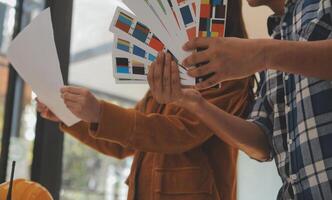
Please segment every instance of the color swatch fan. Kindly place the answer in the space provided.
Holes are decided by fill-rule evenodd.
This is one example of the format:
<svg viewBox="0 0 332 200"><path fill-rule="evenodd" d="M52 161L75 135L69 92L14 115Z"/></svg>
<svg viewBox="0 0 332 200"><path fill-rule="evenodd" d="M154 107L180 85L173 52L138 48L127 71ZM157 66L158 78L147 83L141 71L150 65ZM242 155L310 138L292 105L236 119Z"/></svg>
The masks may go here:
<svg viewBox="0 0 332 200"><path fill-rule="evenodd" d="M187 70L181 66L182 61L190 54L181 50L184 43L198 36L203 37L224 37L226 18L226 2L221 0L212 0L208 1L204 0L122 0L135 14L121 8L117 8L109 30L114 33L114 42L112 51L113 61L113 72L117 83L147 83L148 67L156 58L161 51L170 53L178 64L180 73L181 83L184 85L194 85L199 81L187 75Z"/></svg>

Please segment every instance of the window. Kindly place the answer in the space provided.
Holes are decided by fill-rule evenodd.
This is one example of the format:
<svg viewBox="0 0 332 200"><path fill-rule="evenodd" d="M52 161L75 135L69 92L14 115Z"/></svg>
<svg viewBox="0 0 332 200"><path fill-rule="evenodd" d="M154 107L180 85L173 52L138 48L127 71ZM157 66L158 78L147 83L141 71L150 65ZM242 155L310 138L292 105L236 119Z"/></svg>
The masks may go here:
<svg viewBox="0 0 332 200"><path fill-rule="evenodd" d="M34 129L36 120L35 103L33 100L33 94L30 87L28 86L19 78L14 84L15 86L15 98L13 102L14 106L11 128L11 134L9 153L8 166L10 166L11 161L15 160L18 166L14 175L17 177L29 179L30 177L30 170L31 166L34 136ZM12 38L15 19L15 9L14 9L16 1L10 0L0 0L0 129L2 132L3 128L5 105L5 99L9 72L8 63L5 56L10 42ZM23 26L28 24L30 20L38 14L44 5L43 0L29 0L24 3L32 6L24 6L23 17ZM9 176L10 170L7 170L7 180Z"/></svg>
<svg viewBox="0 0 332 200"><path fill-rule="evenodd" d="M8 73L7 62L5 58L6 57L1 56L0 59L0 127L1 133L3 129L4 113L5 96L7 87L8 77ZM2 133L0 136L0 140L2 135ZM0 145L1 147L1 143Z"/></svg>
<svg viewBox="0 0 332 200"><path fill-rule="evenodd" d="M114 13L117 6L124 6L119 0L105 1L78 0L74 1L73 12L73 19L71 43L71 62L69 70L69 84L76 85L88 88L101 98L111 101L116 104L126 107L133 107L137 101L144 96L148 86L146 85L116 85L112 73L112 57L111 53L113 36L108 30ZM131 158L122 161L103 155L93 150L77 141L70 136L66 135L65 140L63 162L63 178L61 195L61 199L66 200L76 199L85 200L93 199L96 200L122 200L127 199L127 187L124 183L126 178L130 170Z"/></svg>
<svg viewBox="0 0 332 200"><path fill-rule="evenodd" d="M274 161L266 163L261 163L251 159L248 156L241 152L239 156L238 167L238 200L263 200L276 199L278 192L282 185L281 179L278 175L277 169Z"/></svg>
<svg viewBox="0 0 332 200"><path fill-rule="evenodd" d="M2 132L3 128L4 116L5 108L4 110L5 104L5 97L7 88L8 80L8 62L5 55L6 50L9 38L10 39L11 38L13 25L11 19L13 18L12 7L14 5L9 5L8 2L2 1L0 0L0 132ZM3 137L1 133L0 138Z"/></svg>

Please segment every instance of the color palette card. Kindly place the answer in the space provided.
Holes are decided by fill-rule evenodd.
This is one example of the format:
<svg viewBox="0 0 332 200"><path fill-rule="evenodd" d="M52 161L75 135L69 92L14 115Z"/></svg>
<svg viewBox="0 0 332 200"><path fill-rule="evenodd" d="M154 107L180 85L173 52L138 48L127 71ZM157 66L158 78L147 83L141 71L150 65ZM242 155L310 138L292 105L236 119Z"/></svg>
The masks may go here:
<svg viewBox="0 0 332 200"><path fill-rule="evenodd" d="M196 1L192 0L171 0L172 4L172 9L173 9L178 21L181 32L186 36L184 40L182 41L186 41L194 39L197 35L197 27L198 23L196 15L196 10L197 4L196 6Z"/></svg>
<svg viewBox="0 0 332 200"><path fill-rule="evenodd" d="M167 48L176 58L179 62L180 63L182 63L185 58L191 54L182 50L183 42L183 41L176 40L172 38L169 34L169 31L166 30L164 26L160 22L154 11L153 11L149 5L148 0L123 0L123 2L127 5L129 9L134 12L137 17L138 20L147 25L148 25L151 30L162 42ZM163 5L167 6L167 3Z"/></svg>
<svg viewBox="0 0 332 200"><path fill-rule="evenodd" d="M151 32L149 28L144 24L136 19L134 15L120 8L118 8L113 19L112 23L110 28L111 32L115 33L115 39L113 47L113 62L114 74L115 78L120 78L146 80L147 72L148 65L156 59L157 54L161 51L168 52L174 55L163 43L155 34ZM187 85L191 85L195 84L195 80L191 77L188 76L186 71L183 67L179 67L180 72L180 76ZM142 70L138 70L137 61L143 64L145 69L145 74L142 74ZM119 65L119 60L125 60L123 59L119 59L119 57L127 59L128 64L124 64Z"/></svg>
<svg viewBox="0 0 332 200"><path fill-rule="evenodd" d="M148 72L149 65L156 60L158 53L162 51L171 53L175 61L179 63L180 76L182 84L187 85L193 85L209 77L204 77L197 79L192 78L187 74L187 70L181 66L182 61L191 54L182 50L183 44L197 37L224 37L225 33L227 10L227 0L122 0L134 13L131 13L119 7L116 11L110 29L115 35L115 39L113 47L113 60L114 76L119 83L140 83L146 81Z"/></svg>
<svg viewBox="0 0 332 200"><path fill-rule="evenodd" d="M126 53L128 57L132 57L138 59L144 59L146 60L148 64L150 64L155 61L158 54L158 52L151 48L145 47L140 44L138 44L133 41L129 38L122 36L117 35L114 37L114 41L112 51L115 52L119 52ZM183 67L179 67L180 73L180 77L184 79L190 79L186 72L187 72Z"/></svg>
<svg viewBox="0 0 332 200"><path fill-rule="evenodd" d="M110 31L116 34L122 35L124 34L131 38L136 42L141 44L142 45L147 46L153 49L158 52L163 51L165 51L166 47L165 46L154 33L152 33L148 27L146 25L139 21L134 18L136 16L133 16L128 12L120 8L116 11L114 19L110 28Z"/></svg>

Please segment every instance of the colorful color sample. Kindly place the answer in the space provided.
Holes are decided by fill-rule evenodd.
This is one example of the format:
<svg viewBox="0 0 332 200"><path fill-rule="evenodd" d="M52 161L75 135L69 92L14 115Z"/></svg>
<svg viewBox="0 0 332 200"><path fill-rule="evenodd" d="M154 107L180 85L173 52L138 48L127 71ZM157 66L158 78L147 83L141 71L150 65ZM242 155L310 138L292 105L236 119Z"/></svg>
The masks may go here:
<svg viewBox="0 0 332 200"><path fill-rule="evenodd" d="M195 38L196 36L196 27L191 27L193 28L190 28L186 30L187 32L187 33L189 40L191 40Z"/></svg>
<svg viewBox="0 0 332 200"><path fill-rule="evenodd" d="M117 70L118 73L129 74L129 62L127 58L116 58L116 62Z"/></svg>
<svg viewBox="0 0 332 200"><path fill-rule="evenodd" d="M133 54L143 58L145 58L146 52L145 50L135 45L133 47Z"/></svg>
<svg viewBox="0 0 332 200"><path fill-rule="evenodd" d="M149 46L159 52L163 50L165 46L164 45L155 35L153 35L149 43Z"/></svg>
<svg viewBox="0 0 332 200"><path fill-rule="evenodd" d="M212 37L216 37L224 34L224 20L221 20L215 19L213 20L212 21L212 28L211 26ZM213 35L217 35L217 36L215 36Z"/></svg>
<svg viewBox="0 0 332 200"><path fill-rule="evenodd" d="M157 52L148 52L152 50L151 49L147 50L144 49L144 47L138 45L133 42L131 42L127 40L116 37L116 49L119 50L123 51L130 54L137 56L141 58L149 60L151 62L155 61L157 56L153 55ZM151 53L155 53L153 54Z"/></svg>
<svg viewBox="0 0 332 200"><path fill-rule="evenodd" d="M192 16L189 5L185 6L181 8L180 9L181 14L185 25L186 27L189 24L194 22L193 16Z"/></svg>
<svg viewBox="0 0 332 200"><path fill-rule="evenodd" d="M199 32L199 36L202 37L223 37L224 35L225 30L226 10L226 5L224 0L201 0L200 15Z"/></svg>
<svg viewBox="0 0 332 200"><path fill-rule="evenodd" d="M165 46L150 30L147 26L142 23L138 21L137 21L126 14L122 12L119 12L119 15L117 20L114 26L122 31L124 31L129 35L159 52L164 50ZM117 44L117 49L135 54L136 55L145 58L146 56L146 50L143 57L143 52L144 50L138 47L134 49L130 49L134 47L129 44L129 47L127 42L123 40L124 41L119 41ZM132 51L134 52L129 52Z"/></svg>
<svg viewBox="0 0 332 200"><path fill-rule="evenodd" d="M148 60L152 62L154 62L156 60L156 56L155 56L151 54L148 55Z"/></svg>
<svg viewBox="0 0 332 200"><path fill-rule="evenodd" d="M146 26L139 22L137 22L136 26L133 32L132 36L141 41L144 42L147 40L148 35L150 31Z"/></svg>
<svg viewBox="0 0 332 200"><path fill-rule="evenodd" d="M129 16L123 13L120 13L117 21L115 26L120 29L128 33L130 30L130 28L133 22L133 18L132 18Z"/></svg>
<svg viewBox="0 0 332 200"><path fill-rule="evenodd" d="M132 62L133 74L141 75L145 75L145 71L144 64L140 62L136 61L134 61Z"/></svg>
<svg viewBox="0 0 332 200"><path fill-rule="evenodd" d="M117 44L117 49L122 50L126 52L129 52L130 50L130 42L126 41L127 40L118 39Z"/></svg>

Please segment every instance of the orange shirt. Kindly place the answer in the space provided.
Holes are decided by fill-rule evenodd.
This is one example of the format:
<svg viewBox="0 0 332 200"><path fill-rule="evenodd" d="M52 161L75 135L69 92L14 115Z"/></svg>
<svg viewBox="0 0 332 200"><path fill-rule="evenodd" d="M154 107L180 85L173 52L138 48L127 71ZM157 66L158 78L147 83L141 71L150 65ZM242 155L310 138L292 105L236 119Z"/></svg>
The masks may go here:
<svg viewBox="0 0 332 200"><path fill-rule="evenodd" d="M125 109L107 102L102 102L101 121L96 131L92 131L87 123L82 122L72 127L62 127L62 129L84 143L100 152L120 159L129 156L134 156L131 173L128 179L129 191L128 200L232 200L236 200L236 168L238 151L217 138L210 129L206 126L191 113L173 104L159 105L149 93L134 109ZM242 116L248 104L252 101L251 88L251 79L245 79L231 82L223 83L221 88L212 88L202 92L203 97L220 108L235 115Z"/></svg>

